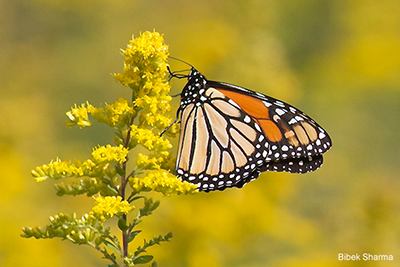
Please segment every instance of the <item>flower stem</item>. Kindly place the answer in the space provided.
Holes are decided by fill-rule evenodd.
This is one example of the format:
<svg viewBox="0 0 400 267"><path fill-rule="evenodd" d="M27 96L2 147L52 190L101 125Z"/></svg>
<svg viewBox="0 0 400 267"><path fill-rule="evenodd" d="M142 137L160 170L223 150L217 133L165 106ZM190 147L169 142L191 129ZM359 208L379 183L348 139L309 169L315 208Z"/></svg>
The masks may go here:
<svg viewBox="0 0 400 267"><path fill-rule="evenodd" d="M125 200L126 187L127 183L128 177L126 174L127 163L128 159L126 161L122 163L122 168L125 174L124 176L121 176L121 180L120 195L122 198L122 200ZM124 230L123 232L122 230L122 246L123 258L127 257L128 253L128 248L129 234L128 230ZM124 147L129 149L131 126L133 124L134 118L133 116L130 120L127 132L126 138L124 141ZM122 218L127 222L127 216L125 213ZM125 266L127 265L123 264L124 267L127 267Z"/></svg>

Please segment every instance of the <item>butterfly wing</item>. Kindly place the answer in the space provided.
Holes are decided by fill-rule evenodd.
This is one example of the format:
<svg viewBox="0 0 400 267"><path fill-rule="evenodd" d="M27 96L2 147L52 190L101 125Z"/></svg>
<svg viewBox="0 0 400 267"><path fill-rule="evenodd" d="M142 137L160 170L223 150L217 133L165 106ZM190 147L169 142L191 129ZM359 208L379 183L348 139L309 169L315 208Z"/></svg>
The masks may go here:
<svg viewBox="0 0 400 267"><path fill-rule="evenodd" d="M180 143L178 151L177 164L176 169L179 176L188 181L199 185L199 189L206 191L218 189L222 190L227 187L231 187L237 184L242 180L248 181L259 176L260 171L256 168L264 163L263 154L256 151L255 143L265 146L267 140L259 142L260 138L263 134L261 130L251 118L235 104L229 103L227 97L215 89L209 88L207 92L212 100L206 102L201 105L190 104L182 111ZM265 157L268 152L264 152Z"/></svg>
<svg viewBox="0 0 400 267"><path fill-rule="evenodd" d="M286 171L294 173L303 173L316 170L322 163L322 154L330 148L331 141L328 135L321 127L305 114L292 106L275 99L247 89L219 82L207 81L200 73L192 71L188 83L182 92L181 113L181 128L176 169L176 173L182 179L198 185L201 191L223 190L228 187L241 187L250 181L256 179L262 171Z"/></svg>
<svg viewBox="0 0 400 267"><path fill-rule="evenodd" d="M209 81L208 85L216 88L225 95L240 106L262 129L270 145L269 155L265 158L266 162L272 162L265 165L266 170L286 171L297 173L303 173L317 169L322 163L322 159L321 155L330 149L332 143L330 138L323 128L319 126L316 122L303 112L288 104L271 97L243 88L223 83ZM299 159L297 162L290 159Z"/></svg>

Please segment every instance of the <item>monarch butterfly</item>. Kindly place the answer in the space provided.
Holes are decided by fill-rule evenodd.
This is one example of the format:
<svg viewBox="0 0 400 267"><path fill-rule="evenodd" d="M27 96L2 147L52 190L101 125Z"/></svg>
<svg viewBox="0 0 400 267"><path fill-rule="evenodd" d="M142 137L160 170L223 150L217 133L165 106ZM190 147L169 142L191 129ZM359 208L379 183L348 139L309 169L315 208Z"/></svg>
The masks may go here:
<svg viewBox="0 0 400 267"><path fill-rule="evenodd" d="M290 105L269 96L237 86L221 82L207 80L202 74L189 64L191 68L189 75L174 74L169 69L171 77L182 78L187 78L187 83L180 94L181 98L180 106L177 111L177 119L180 118L180 137L176 165L176 173L179 179L198 185L198 190L207 192L215 190L223 190L230 187L242 187L249 182L257 178L261 172L270 171L297 173L304 173L314 171L322 165L323 159L322 154L331 148L331 140L329 136L317 123L304 113Z"/></svg>

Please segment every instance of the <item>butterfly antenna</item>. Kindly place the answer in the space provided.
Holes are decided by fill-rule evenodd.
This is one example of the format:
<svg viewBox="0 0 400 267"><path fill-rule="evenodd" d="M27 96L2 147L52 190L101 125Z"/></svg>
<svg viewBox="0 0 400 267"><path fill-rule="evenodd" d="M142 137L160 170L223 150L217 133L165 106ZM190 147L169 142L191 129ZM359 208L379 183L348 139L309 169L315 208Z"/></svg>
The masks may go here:
<svg viewBox="0 0 400 267"><path fill-rule="evenodd" d="M183 60L170 56L168 57L170 58L177 61L181 62L191 67L192 68L194 68L194 66Z"/></svg>

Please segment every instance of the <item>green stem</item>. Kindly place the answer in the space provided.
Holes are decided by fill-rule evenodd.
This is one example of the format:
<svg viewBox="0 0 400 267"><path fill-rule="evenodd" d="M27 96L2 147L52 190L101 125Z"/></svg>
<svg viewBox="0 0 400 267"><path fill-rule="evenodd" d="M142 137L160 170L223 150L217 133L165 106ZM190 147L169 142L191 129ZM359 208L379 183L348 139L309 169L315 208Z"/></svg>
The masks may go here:
<svg viewBox="0 0 400 267"><path fill-rule="evenodd" d="M125 231L122 231L122 246L123 258L127 257L128 253L128 249L129 233L126 229ZM127 182L129 176L126 176L126 175L121 177L121 182L120 195L122 198L122 200L125 200L125 197ZM124 142L124 146L125 148L129 148L130 139L131 125L133 124L134 118L133 116L130 120L125 141ZM122 168L125 174L126 174L127 163L128 159L126 161L122 163ZM127 216L125 213L122 218L127 222ZM123 266L126 267L125 263Z"/></svg>

